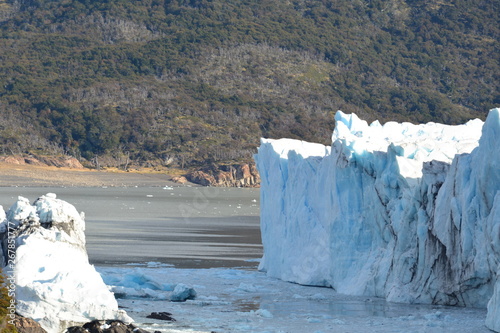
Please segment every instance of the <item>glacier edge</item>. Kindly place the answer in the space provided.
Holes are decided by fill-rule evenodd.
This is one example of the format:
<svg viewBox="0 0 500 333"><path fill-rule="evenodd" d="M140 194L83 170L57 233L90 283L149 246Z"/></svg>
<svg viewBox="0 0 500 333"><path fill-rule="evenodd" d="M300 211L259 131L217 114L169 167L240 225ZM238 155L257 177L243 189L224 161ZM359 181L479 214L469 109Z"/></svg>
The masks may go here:
<svg viewBox="0 0 500 333"><path fill-rule="evenodd" d="M426 303L482 307L488 306L487 327L500 332L500 284L497 280L500 258L500 146L496 143L500 137L500 109L492 109L484 123L477 119L456 127L432 123L417 125L390 122L382 126L377 122L370 125L356 116L337 112L331 147L287 139L274 140L263 139L255 157L261 177L261 225L264 254L260 266L268 275L296 283L334 287L340 293L383 297L390 301L410 303Z"/></svg>

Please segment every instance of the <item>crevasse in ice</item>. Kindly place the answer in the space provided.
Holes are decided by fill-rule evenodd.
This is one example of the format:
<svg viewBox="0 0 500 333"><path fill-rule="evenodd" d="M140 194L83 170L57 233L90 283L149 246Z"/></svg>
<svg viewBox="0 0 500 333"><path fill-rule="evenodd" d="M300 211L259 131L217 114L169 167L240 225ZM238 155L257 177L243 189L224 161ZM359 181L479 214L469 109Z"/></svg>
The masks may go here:
<svg viewBox="0 0 500 333"><path fill-rule="evenodd" d="M485 123L475 119L463 125L451 126L434 123L418 125L390 122L384 125L377 122L370 125L356 116L337 112L331 147L289 139L271 140L262 138L256 160L261 177L261 226L264 254L260 267L271 276L301 284L329 286L344 294L380 296L394 302L425 303L488 307L487 326L500 332L500 282L496 283L500 257L500 109L492 109Z"/></svg>

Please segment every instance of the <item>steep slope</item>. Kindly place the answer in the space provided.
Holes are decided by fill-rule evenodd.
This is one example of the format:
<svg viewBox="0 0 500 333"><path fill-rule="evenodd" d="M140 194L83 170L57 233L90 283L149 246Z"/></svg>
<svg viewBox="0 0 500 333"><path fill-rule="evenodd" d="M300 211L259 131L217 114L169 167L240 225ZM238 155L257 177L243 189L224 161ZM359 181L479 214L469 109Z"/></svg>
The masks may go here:
<svg viewBox="0 0 500 333"><path fill-rule="evenodd" d="M258 137L287 137L327 143L333 123L333 112L339 109L359 114L366 119L458 123L477 116L484 118L484 111L500 103L497 62L499 29L493 13L500 12L498 1L455 1L451 6L435 1L303 1L195 0L139 1L113 0L102 2L71 0L3 0L0 5L0 120L11 125L0 127L1 144L5 153L40 150L52 153L66 153L91 159L96 156L113 155L118 165L127 158L177 166L249 159L258 144Z"/></svg>

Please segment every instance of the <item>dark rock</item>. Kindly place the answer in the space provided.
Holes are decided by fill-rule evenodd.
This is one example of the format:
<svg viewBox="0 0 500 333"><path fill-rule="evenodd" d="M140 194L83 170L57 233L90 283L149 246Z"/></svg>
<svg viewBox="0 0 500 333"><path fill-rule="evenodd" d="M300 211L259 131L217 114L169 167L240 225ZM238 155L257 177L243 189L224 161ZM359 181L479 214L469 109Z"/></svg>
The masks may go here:
<svg viewBox="0 0 500 333"><path fill-rule="evenodd" d="M124 322L117 320L107 320L103 321L95 320L94 321L87 323L80 327L78 326L71 327L66 330L66 333L150 333L147 331L139 328L132 324L125 324Z"/></svg>
<svg viewBox="0 0 500 333"><path fill-rule="evenodd" d="M88 333L88 332L85 328L77 326L73 326L66 329L65 333Z"/></svg>
<svg viewBox="0 0 500 333"><path fill-rule="evenodd" d="M103 325L100 321L96 320L87 323L82 326L85 329L91 332L99 332L99 333L103 331L101 328L102 324Z"/></svg>
<svg viewBox="0 0 500 333"><path fill-rule="evenodd" d="M168 312L152 312L151 314L147 316L147 318L163 320L168 321L176 321L172 316L172 314Z"/></svg>

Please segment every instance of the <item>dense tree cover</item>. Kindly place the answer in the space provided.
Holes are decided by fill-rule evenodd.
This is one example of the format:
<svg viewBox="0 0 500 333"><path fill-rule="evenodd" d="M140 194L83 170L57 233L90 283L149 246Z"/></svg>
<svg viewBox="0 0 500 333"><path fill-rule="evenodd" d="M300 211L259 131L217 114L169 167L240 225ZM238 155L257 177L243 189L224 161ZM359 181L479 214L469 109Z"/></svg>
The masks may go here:
<svg viewBox="0 0 500 333"><path fill-rule="evenodd" d="M0 0L0 142L3 153L39 151L70 154L88 159L105 155L119 157L125 154L134 160L182 166L247 159L254 153L260 137L289 137L328 143L333 126L333 114L337 109L356 113L369 120L459 123L474 117L483 118L488 110L500 104L499 79L499 29L496 20L500 2L482 0L445 2L434 0L112 0Z"/></svg>

